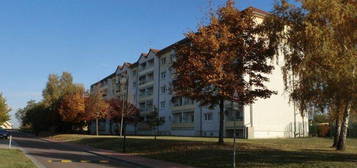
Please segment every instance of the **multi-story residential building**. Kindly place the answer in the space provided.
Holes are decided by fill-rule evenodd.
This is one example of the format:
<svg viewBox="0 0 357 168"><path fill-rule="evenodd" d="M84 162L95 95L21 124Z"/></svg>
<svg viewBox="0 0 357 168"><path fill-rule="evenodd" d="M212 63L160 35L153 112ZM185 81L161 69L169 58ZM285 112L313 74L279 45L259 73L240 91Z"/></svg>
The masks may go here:
<svg viewBox="0 0 357 168"><path fill-rule="evenodd" d="M103 90L103 95L105 99L109 99L115 96L127 100L138 107L140 111L140 115L145 116L155 108L159 111L159 116L165 119L165 123L159 127L159 134L164 135L193 136L218 136L219 128L219 109L202 106L197 102L185 97L174 96L172 82L174 78L174 70L171 65L176 59L175 48L176 45L185 42L184 39L161 50L151 49L147 53L141 54L137 62L132 64L126 63L122 66L118 67L115 73L92 85L91 89L99 89ZM284 92L283 74L280 68L277 66L270 76L270 81L267 85L267 87L278 92L278 95L273 95L267 99L259 99L253 104L243 106L237 103L225 101L225 120L224 124L225 136L229 137L233 135L233 129L236 128L239 137L246 138L267 138L282 137L305 136L308 134L308 117L303 118L295 107L293 103L290 103L288 94ZM152 130L143 123L137 130L132 127L127 128L128 134L151 134ZM112 133L113 127L110 120L106 120L106 122L102 121L102 133ZM257 22L261 22L267 13L258 9L253 8ZM284 59L282 57L279 64L282 65Z"/></svg>
<svg viewBox="0 0 357 168"><path fill-rule="evenodd" d="M12 124L8 121L5 122L1 125L0 126L1 128L6 129L12 129Z"/></svg>

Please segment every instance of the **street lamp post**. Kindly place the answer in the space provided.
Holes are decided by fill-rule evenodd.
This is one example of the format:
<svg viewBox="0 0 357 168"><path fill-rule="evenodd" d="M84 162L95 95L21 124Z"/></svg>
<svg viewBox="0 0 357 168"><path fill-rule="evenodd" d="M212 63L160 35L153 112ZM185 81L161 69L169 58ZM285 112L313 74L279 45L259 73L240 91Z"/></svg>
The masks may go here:
<svg viewBox="0 0 357 168"><path fill-rule="evenodd" d="M236 168L236 122L235 124L236 119L234 119L233 128L233 168Z"/></svg>

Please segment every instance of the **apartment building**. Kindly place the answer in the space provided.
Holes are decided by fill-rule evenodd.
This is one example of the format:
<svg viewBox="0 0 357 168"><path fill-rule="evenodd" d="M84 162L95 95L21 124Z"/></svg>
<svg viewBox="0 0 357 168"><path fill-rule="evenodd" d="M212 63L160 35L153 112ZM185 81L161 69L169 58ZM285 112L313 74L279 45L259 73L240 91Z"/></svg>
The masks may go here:
<svg viewBox="0 0 357 168"><path fill-rule="evenodd" d="M165 118L165 123L158 128L160 135L193 136L218 136L219 128L219 109L202 106L197 102L185 97L181 97L174 95L172 91L173 71L172 64L175 60L176 56L174 46L186 41L184 39L161 50L151 49L146 53L141 54L136 62L131 64L127 63L117 67L116 71L102 80L92 85L90 90L100 89L105 99L117 97L127 100L138 107L140 111L140 115L146 116L155 106L159 112L160 117ZM243 106L234 102L225 101L225 112L224 133L226 137L231 137L235 127L239 137L244 138L272 138L285 137L304 136L308 135L308 117L302 117L292 102L290 104L288 94L284 92L283 76L280 67L275 65L275 69L270 76L270 81L267 85L267 87L278 92L278 95L273 95L267 99L260 99L253 104ZM143 123L137 127L129 126L126 133L132 134L149 135L153 133L152 129ZM100 122L100 132L106 134L113 134L117 128L109 119ZM253 9L257 22L261 22L267 13L254 7ZM282 65L283 57L278 64ZM93 123L90 127L94 127Z"/></svg>
<svg viewBox="0 0 357 168"><path fill-rule="evenodd" d="M1 128L6 129L12 129L12 124L8 121L5 122L1 125L0 126Z"/></svg>

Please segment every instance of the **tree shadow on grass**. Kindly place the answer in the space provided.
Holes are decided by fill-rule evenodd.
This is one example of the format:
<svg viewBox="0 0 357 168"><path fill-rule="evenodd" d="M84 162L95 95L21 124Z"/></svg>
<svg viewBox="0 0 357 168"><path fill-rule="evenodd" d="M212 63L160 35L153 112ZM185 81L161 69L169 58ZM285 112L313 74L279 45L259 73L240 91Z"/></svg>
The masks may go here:
<svg viewBox="0 0 357 168"><path fill-rule="evenodd" d="M341 164L348 163L357 165L357 154L340 153L328 151L310 151L306 150L300 151L288 151L256 146L252 148L251 144L239 144L241 148L237 152L237 162L239 167L275 167L287 165L300 165L304 164L308 167L312 167L311 165L324 163L324 162L328 163L335 162ZM184 146L186 145L177 146L172 150L165 150L161 152L154 152L143 154L143 156L155 159L159 159L191 165L199 167L232 167L233 154L231 145L222 146L214 145L201 145L193 144L193 146ZM338 164L334 166L338 167Z"/></svg>
<svg viewBox="0 0 357 168"><path fill-rule="evenodd" d="M232 149L232 144L218 145L213 142L206 142L178 140L159 140L155 141L150 139L128 138L127 143L127 152L154 159L163 160L201 167L223 168L228 167L232 167L233 154ZM292 167L357 167L357 154L351 154L338 152L326 149L317 149L285 150L267 147L268 146L259 146L259 144L239 143L238 146L237 159L238 167L290 167L289 165L293 165ZM121 138L114 138L87 138L74 141L74 142L94 147L122 152L122 142Z"/></svg>

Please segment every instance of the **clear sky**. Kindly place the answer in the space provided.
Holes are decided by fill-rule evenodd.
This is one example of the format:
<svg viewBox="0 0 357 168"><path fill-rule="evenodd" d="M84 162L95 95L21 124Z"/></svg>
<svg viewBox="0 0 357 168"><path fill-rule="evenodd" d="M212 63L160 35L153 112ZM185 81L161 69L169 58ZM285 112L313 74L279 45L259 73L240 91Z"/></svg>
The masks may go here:
<svg viewBox="0 0 357 168"><path fill-rule="evenodd" d="M93 83L115 71L116 67L124 62L135 62L141 52L147 52L149 48L161 49L183 38L183 33L195 29L199 23L203 21L210 6L208 0L0 0L0 90L8 100L8 104L12 107L12 124L19 125L14 116L16 110L25 106L28 99L40 100L42 90L45 86L49 73L60 73L64 71L71 72L76 82L84 84L87 88ZM236 6L241 9L251 6L268 11L272 9L274 0L236 0ZM224 2L224 0L211 0L215 5Z"/></svg>

